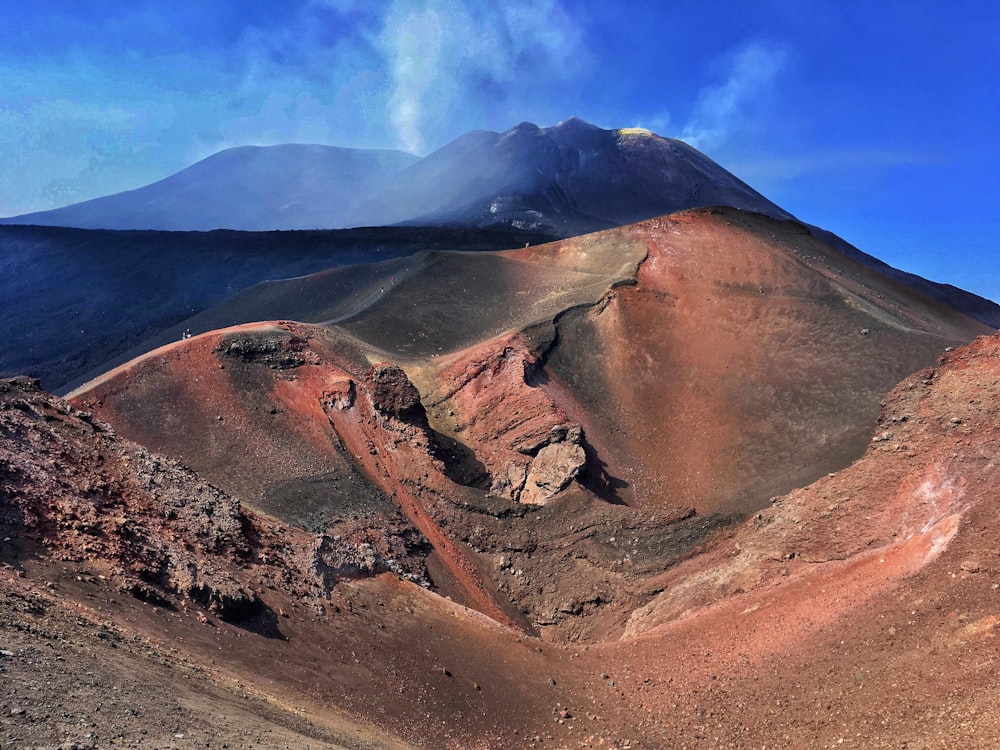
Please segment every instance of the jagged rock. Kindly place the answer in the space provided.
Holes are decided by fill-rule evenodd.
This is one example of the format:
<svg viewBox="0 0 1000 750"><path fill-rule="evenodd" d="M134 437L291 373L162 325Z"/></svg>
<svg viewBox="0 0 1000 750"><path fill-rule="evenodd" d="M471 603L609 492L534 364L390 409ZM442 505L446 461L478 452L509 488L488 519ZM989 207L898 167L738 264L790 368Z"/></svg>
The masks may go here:
<svg viewBox="0 0 1000 750"><path fill-rule="evenodd" d="M286 334L263 335L248 333L237 333L225 338L215 350L215 355L245 361L260 363L277 370L293 369L308 364L317 364L319 360L316 354L309 348L307 340L300 337Z"/></svg>
<svg viewBox="0 0 1000 750"><path fill-rule="evenodd" d="M550 443L541 449L530 464L524 486L519 498L520 502L531 504L543 504L565 489L580 473L586 462L586 454L581 444L583 431L577 426L568 431L564 441Z"/></svg>
<svg viewBox="0 0 1000 750"><path fill-rule="evenodd" d="M227 495L213 486L200 481L194 473L175 461L141 451L135 469L144 489L154 494L161 504L164 518L168 520L176 520L191 541L197 541L204 550L214 553L225 551L243 552L248 548L241 521L241 504L238 500Z"/></svg>
<svg viewBox="0 0 1000 750"><path fill-rule="evenodd" d="M552 426L547 434L540 437L529 438L514 446L519 453L531 456L537 455L541 449L548 445L568 440L579 442L581 428L577 425L560 424Z"/></svg>
<svg viewBox="0 0 1000 750"><path fill-rule="evenodd" d="M527 478L528 466L524 463L516 463L512 461L506 464L494 477L490 491L492 495L517 502L524 487Z"/></svg>
<svg viewBox="0 0 1000 750"><path fill-rule="evenodd" d="M419 392L401 368L395 365L384 363L373 366L366 378L373 407L379 412L407 421L418 421L426 418Z"/></svg>
<svg viewBox="0 0 1000 750"><path fill-rule="evenodd" d="M316 541L313 551L311 570L323 590L328 592L338 580L367 577L388 571L389 567L386 562L368 542L356 546L339 542L323 534Z"/></svg>
<svg viewBox="0 0 1000 750"><path fill-rule="evenodd" d="M156 606L171 606L172 595L198 602L230 622L256 616L264 609L255 592L234 574L251 550L240 502L199 479L195 473L178 462L119 439L98 421L43 391L28 378L0 381L0 465L11 469L0 473L0 523L22 536L37 540L63 560L102 560L118 579L120 589Z"/></svg>
<svg viewBox="0 0 1000 750"><path fill-rule="evenodd" d="M6 394L8 393L41 391L40 379L19 375L8 379L0 380L0 393Z"/></svg>

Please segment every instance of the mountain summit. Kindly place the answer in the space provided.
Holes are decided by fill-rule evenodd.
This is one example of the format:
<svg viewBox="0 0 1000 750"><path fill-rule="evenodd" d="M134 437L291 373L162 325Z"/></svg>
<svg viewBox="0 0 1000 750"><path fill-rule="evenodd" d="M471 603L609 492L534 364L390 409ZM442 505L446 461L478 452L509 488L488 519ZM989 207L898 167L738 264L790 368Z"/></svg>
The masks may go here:
<svg viewBox="0 0 1000 750"><path fill-rule="evenodd" d="M690 208L721 204L786 219L791 216L704 155L682 142L636 128L606 130L574 117L547 129L525 122L505 132L472 131L422 159L402 152L351 149L295 144L227 149L149 186L55 209L4 219L2 223L117 229L209 230L221 228L247 230L329 229L399 224L422 225L504 226L569 236L598 230Z"/></svg>

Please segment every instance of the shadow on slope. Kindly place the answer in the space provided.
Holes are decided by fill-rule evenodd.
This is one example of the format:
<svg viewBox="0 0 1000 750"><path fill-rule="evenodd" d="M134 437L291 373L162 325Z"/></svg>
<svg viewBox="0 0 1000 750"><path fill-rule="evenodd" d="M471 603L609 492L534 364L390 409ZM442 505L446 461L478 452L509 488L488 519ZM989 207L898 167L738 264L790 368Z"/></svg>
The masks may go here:
<svg viewBox="0 0 1000 750"><path fill-rule="evenodd" d="M86 373L134 348L138 343L249 286L266 279L303 275L331 267L370 262L435 248L495 249L548 239L514 231L474 231L426 228L379 228L316 232L190 232L94 231L45 227L0 226L0 294L4 308L6 337L0 356L0 374L26 373L41 378L46 388L64 390Z"/></svg>
<svg viewBox="0 0 1000 750"><path fill-rule="evenodd" d="M258 283L152 337L73 381L67 390L160 346L179 340L186 330L198 333L264 320L288 320L338 326L371 347L394 357L433 357L550 317L567 307L597 301L610 285L630 278L645 252L644 244L613 233L562 241L546 250L536 250L464 252L426 251L371 264L333 268L303 277ZM430 231L400 229L400 233ZM460 236L478 235L465 231Z"/></svg>

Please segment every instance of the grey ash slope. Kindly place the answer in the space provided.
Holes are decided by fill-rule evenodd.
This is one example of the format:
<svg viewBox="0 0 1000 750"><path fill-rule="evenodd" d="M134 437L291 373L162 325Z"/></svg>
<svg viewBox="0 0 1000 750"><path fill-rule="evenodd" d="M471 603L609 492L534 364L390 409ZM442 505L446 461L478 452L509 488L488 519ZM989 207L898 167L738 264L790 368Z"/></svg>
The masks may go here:
<svg viewBox="0 0 1000 750"><path fill-rule="evenodd" d="M405 153L297 145L240 148L223 151L150 186L56 209L1 220L6 223L121 229L202 230L221 228L248 230L338 228L403 224L435 226L456 224L467 227L506 226L568 236L590 232L694 207L726 205L784 219L791 216L701 153L683 143L638 130L604 130L574 117L547 129L526 122L503 133L476 131L462 136L422 160Z"/></svg>
<svg viewBox="0 0 1000 750"><path fill-rule="evenodd" d="M861 250L829 231L815 226L809 226L811 232L818 238L864 266L869 267L928 298L949 306L993 328L1000 328L1000 305L993 301L949 284L938 283L896 268Z"/></svg>
<svg viewBox="0 0 1000 750"><path fill-rule="evenodd" d="M40 379L49 389L59 389L145 340L244 289L265 280L294 277L349 264L363 264L435 249L479 250L521 246L546 240L546 236L525 232L397 227L321 231L255 232L217 231L205 232L118 231L36 226L0 226L0 304L5 320L5 345L0 351L0 375L29 374Z"/></svg>

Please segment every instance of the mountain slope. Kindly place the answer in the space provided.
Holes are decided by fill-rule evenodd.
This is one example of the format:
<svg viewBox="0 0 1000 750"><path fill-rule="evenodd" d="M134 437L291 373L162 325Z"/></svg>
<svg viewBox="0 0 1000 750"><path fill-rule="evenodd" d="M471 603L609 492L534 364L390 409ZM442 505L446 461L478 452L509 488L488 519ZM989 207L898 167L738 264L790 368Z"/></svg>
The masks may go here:
<svg viewBox="0 0 1000 750"><path fill-rule="evenodd" d="M764 505L768 499L850 463L864 448L882 394L906 374L930 363L941 350L990 332L989 328L853 261L814 237L806 227L729 209L684 212L630 227L649 247L634 287L620 287L599 309L570 311L558 319L545 367L553 379L566 385L592 419L590 433L604 435L605 459L638 503L658 505L682 499L702 512L750 512Z"/></svg>
<svg viewBox="0 0 1000 750"><path fill-rule="evenodd" d="M682 143L639 130L604 130L574 118L547 129L526 122L502 134L477 130L462 136L423 159L400 153L290 144L270 147L245 147L223 151L150 186L61 208L7 219L1 223L34 224L88 228L198 230L221 228L249 230L337 228L399 224L485 226L499 225L566 236L584 233L693 207L724 204L787 219L789 215L696 150Z"/></svg>
<svg viewBox="0 0 1000 750"><path fill-rule="evenodd" d="M949 284L938 283L893 267L873 256L860 250L831 232L811 225L810 230L820 239L862 264L870 267L927 297L959 310L993 328L1000 328L1000 304Z"/></svg>
<svg viewBox="0 0 1000 750"><path fill-rule="evenodd" d="M952 746L989 749L997 736L995 652L998 618L995 586L998 467L992 452L1000 424L1000 338L994 335L953 351L903 382L886 397L870 447L856 464L783 497L677 563L645 572L654 577L632 604L625 638L562 647L491 623L479 615L364 563L378 561L358 539L307 533L256 514L176 462L122 441L109 427L22 380L0 385L0 602L6 720L0 724L0 740L45 745L102 740L129 746L252 742L259 747L425 747L626 746L641 750L685 746L771 746L778 736L788 746ZM636 524L593 527L587 506L566 496L525 516L537 534L525 557L541 552L553 529L565 528L556 576L542 577L543 584L574 581L561 573L570 560L584 573L600 548L624 578L651 562L650 549L667 541L678 519L657 519L658 534L635 545ZM502 574L521 579L516 536L495 562ZM587 603L561 600L565 619L589 618L606 590ZM285 360L266 357L239 365L242 376ZM362 566L335 571L336 551L356 555ZM487 526L504 517L482 514L476 522ZM165 567L137 577L155 559ZM283 373L305 375L306 362Z"/></svg>
<svg viewBox="0 0 1000 750"><path fill-rule="evenodd" d="M224 489L293 525L307 523L289 503L290 490L336 502L358 493L351 472L313 454L304 445L337 446L352 464L421 529L447 564L434 581L452 596L485 612L484 593L504 612L512 606L552 640L603 639L620 630L656 574L734 521L765 507L771 498L844 467L865 451L881 398L904 374L929 365L939 353L989 329L886 278L817 241L806 227L728 208L685 212L592 235L519 250L465 254L425 254L378 264L367 277L350 268L251 288L193 320L210 331L187 341L175 341L82 387L71 398L115 425L124 436L178 457ZM400 384L414 383L428 421L410 424L406 438L363 415L370 366L399 367ZM480 571L473 589L454 583L464 560ZM311 322L249 323L264 316ZM632 559L628 571L616 567L620 554ZM572 544L581 523L593 532ZM470 545L477 553L456 552L452 544Z"/></svg>
<svg viewBox="0 0 1000 750"><path fill-rule="evenodd" d="M266 147L245 146L223 150L175 174L144 187L48 211L23 215L1 222L9 223L103 229L199 231L217 229L259 230L344 228L351 225L352 207L358 196L379 192L391 175L418 158L404 152L339 148L319 145L286 144Z"/></svg>

